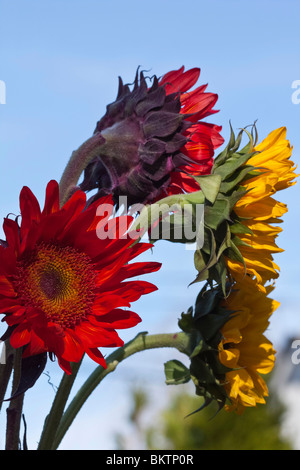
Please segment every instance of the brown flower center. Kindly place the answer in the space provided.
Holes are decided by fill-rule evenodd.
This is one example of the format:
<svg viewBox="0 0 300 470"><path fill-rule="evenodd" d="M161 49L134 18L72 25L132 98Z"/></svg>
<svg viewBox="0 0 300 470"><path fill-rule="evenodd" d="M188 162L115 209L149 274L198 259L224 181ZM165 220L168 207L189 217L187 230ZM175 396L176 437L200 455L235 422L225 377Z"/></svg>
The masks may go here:
<svg viewBox="0 0 300 470"><path fill-rule="evenodd" d="M95 296L95 283L97 274L90 259L86 254L82 253L71 247L61 247L50 244L41 244L33 251L25 256L18 264L14 284L24 306L36 308L44 313L48 320L59 324L64 327L71 327L87 317L91 311Z"/></svg>

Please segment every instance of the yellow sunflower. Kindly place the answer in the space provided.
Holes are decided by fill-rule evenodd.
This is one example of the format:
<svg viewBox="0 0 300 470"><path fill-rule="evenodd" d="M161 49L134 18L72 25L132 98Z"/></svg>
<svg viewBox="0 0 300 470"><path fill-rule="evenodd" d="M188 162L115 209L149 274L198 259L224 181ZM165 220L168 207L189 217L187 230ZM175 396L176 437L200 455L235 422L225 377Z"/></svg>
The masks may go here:
<svg viewBox="0 0 300 470"><path fill-rule="evenodd" d="M247 161L247 165L255 166L255 175L241 183L247 191L234 206L234 211L237 216L249 233L240 233L236 235L240 238L239 249L244 259L247 274L256 279L260 289L265 290L264 283L278 277L279 268L273 259L273 254L284 251L276 245L275 240L278 234L282 229L271 224L281 222L280 218L287 210L286 205L275 200L272 196L278 191L293 185L296 176L294 164L290 159L292 148L286 137L286 128L282 127L271 132L266 139L256 146L254 150L259 153L255 154ZM228 268L235 280L242 280L245 274L245 268L241 262L227 258Z"/></svg>
<svg viewBox="0 0 300 470"><path fill-rule="evenodd" d="M224 386L231 401L231 405L226 405L227 410L235 410L238 414L242 413L245 407L252 407L259 403L265 403L265 398L268 394L268 387L260 375L269 373L273 368L275 360L275 351L271 342L265 337L264 333L269 324L269 317L280 306L278 302L267 296L273 290L273 286L266 286L266 293L258 289L256 282L247 275L241 283L236 283L229 297L223 301L225 307L234 312L228 322L223 326L222 331L223 338L219 346L219 359L222 364L233 370L227 372Z"/></svg>

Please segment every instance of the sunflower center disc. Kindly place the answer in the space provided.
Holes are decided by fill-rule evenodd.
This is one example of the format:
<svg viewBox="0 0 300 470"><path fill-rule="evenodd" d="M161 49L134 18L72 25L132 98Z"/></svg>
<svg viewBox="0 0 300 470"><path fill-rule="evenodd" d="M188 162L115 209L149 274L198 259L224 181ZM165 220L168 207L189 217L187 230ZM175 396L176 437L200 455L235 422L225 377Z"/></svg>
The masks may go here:
<svg viewBox="0 0 300 470"><path fill-rule="evenodd" d="M88 256L71 247L61 247L49 244L41 244L19 262L15 282L16 288L25 306L36 308L43 312L48 319L65 327L72 327L87 316L90 312L95 298L96 278L96 272Z"/></svg>

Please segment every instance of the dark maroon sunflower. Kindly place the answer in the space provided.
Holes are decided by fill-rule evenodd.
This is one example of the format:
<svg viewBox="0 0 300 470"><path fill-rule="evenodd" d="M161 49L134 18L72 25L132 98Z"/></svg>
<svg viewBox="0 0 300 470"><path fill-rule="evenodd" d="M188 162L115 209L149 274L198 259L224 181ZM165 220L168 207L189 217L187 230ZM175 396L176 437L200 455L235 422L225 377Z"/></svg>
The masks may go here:
<svg viewBox="0 0 300 470"><path fill-rule="evenodd" d="M196 68L184 72L184 66L178 70L167 73L159 80L154 74L151 86L149 86L143 72L137 72L132 91L119 77L119 90L116 100L107 106L106 114L97 123L95 133L100 133L105 140L98 155L86 167L81 189L85 191L98 189L97 197L112 193L116 203L121 196L126 196L128 205L139 203L150 203L169 194L194 191L200 189L192 175L204 175L210 173L213 162L214 150L222 144L224 140L220 135L221 127L201 121L202 119L216 112L213 107L219 97L215 94L205 92L207 84L189 91L198 80L200 69Z"/></svg>
<svg viewBox="0 0 300 470"><path fill-rule="evenodd" d="M105 361L98 347L109 347L122 346L123 342L115 330L133 327L142 320L137 314L126 309L141 296L156 290L156 286L145 281L125 279L159 270L160 264L155 262L140 262L130 263L136 256L151 247L149 243L133 243L133 238L125 235L132 219L127 216L115 218L110 218L113 205L111 198L106 197L92 204L86 210L86 194L78 190L61 209L59 205L59 193L58 184L52 180L47 186L44 210L41 211L38 201L28 187L24 187L20 193L21 226L16 221L5 217L3 226L7 241L0 246L0 311L6 315L3 319L9 326L7 334L14 349L24 347L23 358L49 352L55 354L62 369L67 373L71 373L70 362L79 362L85 352L98 363L105 367Z"/></svg>

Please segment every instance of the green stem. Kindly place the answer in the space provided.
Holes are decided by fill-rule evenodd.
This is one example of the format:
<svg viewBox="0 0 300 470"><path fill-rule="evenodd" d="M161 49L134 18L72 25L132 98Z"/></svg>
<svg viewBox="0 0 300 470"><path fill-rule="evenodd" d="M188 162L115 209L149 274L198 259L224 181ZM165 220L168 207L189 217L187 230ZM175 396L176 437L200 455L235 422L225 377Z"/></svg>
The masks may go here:
<svg viewBox="0 0 300 470"><path fill-rule="evenodd" d="M128 357L138 352L150 349L166 347L174 348L187 355L191 354L190 336L182 332L172 334L147 335L146 333L139 333L134 339L112 353L106 360L107 368L105 369L99 365L82 386L75 396L65 412L59 424L55 438L53 442L52 450L56 450L60 444L64 436L81 408L91 394L99 384L107 375L115 370L119 363Z"/></svg>
<svg viewBox="0 0 300 470"><path fill-rule="evenodd" d="M6 393L7 388L13 368L14 356L14 350L11 346L9 340L6 340L4 347L5 347L5 364L0 364L0 409L1 411L3 401Z"/></svg>
<svg viewBox="0 0 300 470"><path fill-rule="evenodd" d="M94 157L98 155L103 144L105 140L100 133L96 133L83 143L77 150L73 152L69 161L64 171L59 184L60 192L60 200L61 206L68 200L72 193L76 188L77 183L81 175L84 170Z"/></svg>
<svg viewBox="0 0 300 470"><path fill-rule="evenodd" d="M50 450L58 427L66 405L69 395L75 380L82 361L82 360L78 363L72 363L72 374L70 375L64 374L58 389L50 411L48 415L45 420L44 426L38 447L38 450Z"/></svg>
<svg viewBox="0 0 300 470"><path fill-rule="evenodd" d="M23 404L24 398L24 393L15 398L11 399L10 404L6 411L7 417L6 440L6 450L19 450L19 444L20 424L22 413ZM15 349L14 362L14 369L12 389L12 396L16 390L20 382L21 372L22 350L23 348Z"/></svg>

